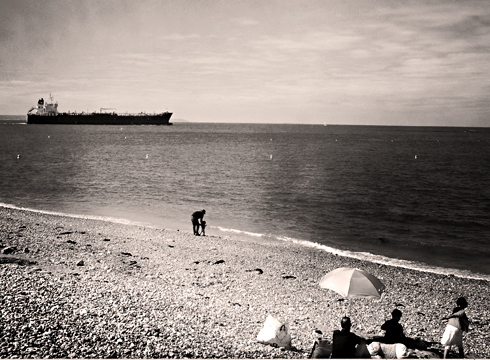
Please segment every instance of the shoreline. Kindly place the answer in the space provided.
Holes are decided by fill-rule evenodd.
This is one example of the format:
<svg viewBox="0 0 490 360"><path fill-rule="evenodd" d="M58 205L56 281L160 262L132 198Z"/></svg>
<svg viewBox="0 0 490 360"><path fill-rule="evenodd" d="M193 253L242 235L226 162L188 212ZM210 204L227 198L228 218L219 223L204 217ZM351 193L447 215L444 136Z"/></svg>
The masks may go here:
<svg viewBox="0 0 490 360"><path fill-rule="evenodd" d="M270 241L284 243L293 243L302 246L316 249L330 253L334 255L355 259L361 261L411 270L449 276L453 276L466 279L475 280L482 280L490 282L490 274L479 273L457 268L441 267L411 260L398 259L368 252L359 252L335 248L316 242L297 239L285 236L276 236L242 230L224 228L219 226L208 226L208 234L219 237L231 237L249 241L262 243ZM56 211L46 210L40 210L13 205L0 202L0 206L5 208L51 215L81 219L95 220L109 222L117 224L140 226L155 229L165 229L171 231L180 231L179 228L189 228L182 221L177 227L175 223L170 224L167 220L165 223L170 228L160 225L156 225L149 222L145 222L109 216L65 213Z"/></svg>
<svg viewBox="0 0 490 360"><path fill-rule="evenodd" d="M195 237L190 232L165 230L80 217L76 218L0 206L0 243L3 248L16 247L14 253L0 256L1 292L34 307L41 284L45 290L43 311L22 310L14 305L11 311L5 306L2 310L11 322L2 328L3 333L10 332L0 345L0 357L133 357L306 358L316 337L313 331L319 329L328 334L338 325L347 308L346 301L339 301L340 295L319 287L318 282L324 274L338 267L355 267L363 269L378 277L387 287L381 301L359 299L351 300L349 315L354 322L353 331L366 336L376 335L396 304L403 313L402 320L406 335L434 343L429 350L436 354L442 354L441 337L446 324L440 319L450 313L458 296L465 296L470 304L467 313L471 321L470 332L464 339L465 353L477 358L490 358L489 337L490 311L488 281L456 277L378 264L337 255L316 248L288 242L246 242L232 236ZM291 331L293 351L277 349L255 342L268 314L288 322ZM17 311L24 311L32 326L22 329L26 324L15 319ZM44 332L46 316L59 327ZM22 342L22 334L33 341Z"/></svg>

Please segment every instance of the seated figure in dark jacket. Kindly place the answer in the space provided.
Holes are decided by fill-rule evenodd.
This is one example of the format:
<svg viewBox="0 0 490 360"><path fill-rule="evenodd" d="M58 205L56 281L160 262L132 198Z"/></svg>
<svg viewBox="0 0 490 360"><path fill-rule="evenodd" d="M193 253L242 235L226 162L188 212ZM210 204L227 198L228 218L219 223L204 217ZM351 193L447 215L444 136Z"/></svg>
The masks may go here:
<svg viewBox="0 0 490 360"><path fill-rule="evenodd" d="M351 326L351 322L349 317L343 317L341 320L341 330L335 330L333 334L332 353L332 358L356 358L356 346L360 344L364 339L355 334L350 332Z"/></svg>
<svg viewBox="0 0 490 360"><path fill-rule="evenodd" d="M380 339L382 342L390 344L399 343L405 343L406 339L402 326L399 322L402 316L402 312L398 309L394 309L391 314L392 318L384 323L380 328L385 331L384 339Z"/></svg>

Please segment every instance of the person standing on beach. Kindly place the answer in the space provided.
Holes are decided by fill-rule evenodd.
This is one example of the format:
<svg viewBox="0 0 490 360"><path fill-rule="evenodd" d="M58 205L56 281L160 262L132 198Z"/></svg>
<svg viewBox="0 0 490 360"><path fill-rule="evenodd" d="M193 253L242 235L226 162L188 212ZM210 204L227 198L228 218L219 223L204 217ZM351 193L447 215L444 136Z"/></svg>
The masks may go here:
<svg viewBox="0 0 490 360"><path fill-rule="evenodd" d="M445 331L441 340L441 344L445 346L444 355L444 360L446 357L448 352L453 345L457 346L459 350L459 357L464 359L463 338L463 332L468 332L469 326L469 321L465 313L465 310L468 305L467 300L463 297L458 298L456 303L457 307L453 309L453 313L449 316L442 319L448 321Z"/></svg>
<svg viewBox="0 0 490 360"><path fill-rule="evenodd" d="M195 236L199 236L199 227L201 226L203 219L204 216L206 212L204 209L201 211L194 211L196 212L192 213L191 220L193 227L193 232Z"/></svg>
<svg viewBox="0 0 490 360"><path fill-rule="evenodd" d="M356 358L356 346L360 344L364 339L355 334L350 332L351 326L351 321L349 317L343 317L341 320L341 330L335 330L333 334L332 347L332 358Z"/></svg>

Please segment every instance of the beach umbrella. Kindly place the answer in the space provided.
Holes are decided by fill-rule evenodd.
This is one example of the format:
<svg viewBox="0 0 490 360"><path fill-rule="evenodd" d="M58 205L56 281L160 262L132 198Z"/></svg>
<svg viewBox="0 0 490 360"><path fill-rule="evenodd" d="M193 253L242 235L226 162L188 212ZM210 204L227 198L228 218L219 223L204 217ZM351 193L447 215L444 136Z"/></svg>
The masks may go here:
<svg viewBox="0 0 490 360"><path fill-rule="evenodd" d="M381 281L374 276L363 270L352 268L338 268L323 276L320 282L320 287L329 289L336 292L345 298L349 299L358 298L364 298L377 299L381 298L382 293L385 288ZM346 310L347 315L350 311L351 302L349 300L348 307Z"/></svg>
<svg viewBox="0 0 490 360"><path fill-rule="evenodd" d="M374 276L363 270L352 268L338 268L323 276L320 282L320 287L329 289L335 291L345 298L349 299L354 298L380 298L382 293L385 288L381 281Z"/></svg>

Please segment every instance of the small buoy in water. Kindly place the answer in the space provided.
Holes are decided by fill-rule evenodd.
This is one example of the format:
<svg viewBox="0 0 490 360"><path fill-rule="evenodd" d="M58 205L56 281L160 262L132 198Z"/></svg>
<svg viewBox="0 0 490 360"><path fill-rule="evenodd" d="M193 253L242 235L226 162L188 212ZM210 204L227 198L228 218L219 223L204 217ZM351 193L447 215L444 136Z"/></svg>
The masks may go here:
<svg viewBox="0 0 490 360"><path fill-rule="evenodd" d="M272 141L272 139L269 140Z"/></svg>
<svg viewBox="0 0 490 360"><path fill-rule="evenodd" d="M124 138L127 139L127 137Z"/></svg>
<svg viewBox="0 0 490 360"><path fill-rule="evenodd" d="M274 155L270 155L270 159L272 160L273 156Z"/></svg>
<svg viewBox="0 0 490 360"><path fill-rule="evenodd" d="M49 138L50 138L49 134L48 137Z"/></svg>
<svg viewBox="0 0 490 360"><path fill-rule="evenodd" d="M147 154L146 154L146 158L147 160L149 155Z"/></svg>
<svg viewBox="0 0 490 360"><path fill-rule="evenodd" d="M20 158L20 154L18 154L17 157L18 160Z"/></svg>
<svg viewBox="0 0 490 360"><path fill-rule="evenodd" d="M415 159L417 159L417 155L415 155Z"/></svg>

